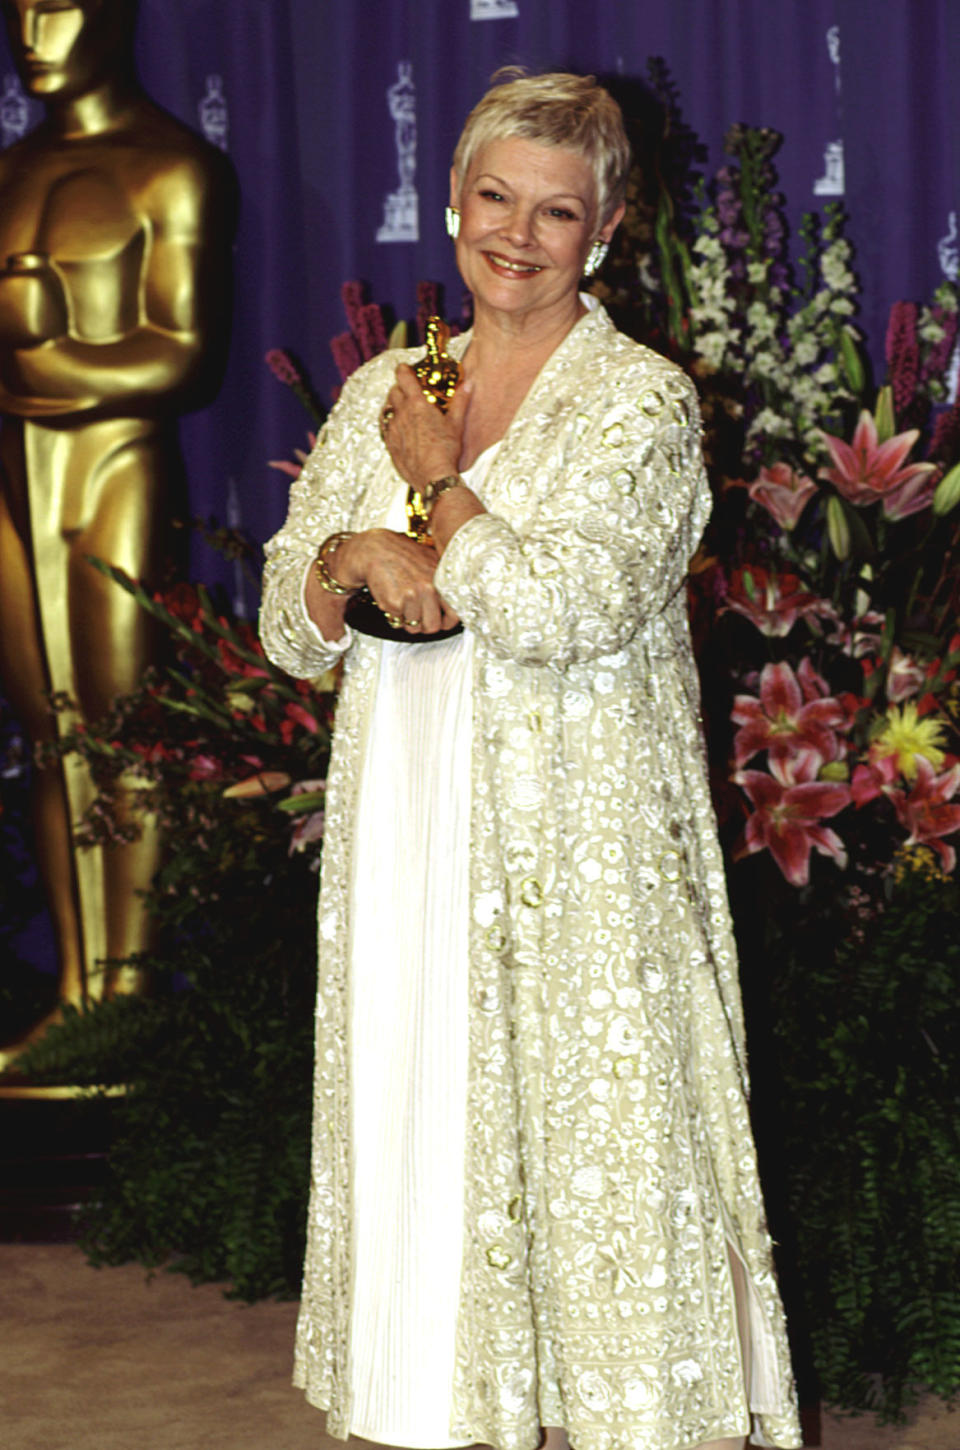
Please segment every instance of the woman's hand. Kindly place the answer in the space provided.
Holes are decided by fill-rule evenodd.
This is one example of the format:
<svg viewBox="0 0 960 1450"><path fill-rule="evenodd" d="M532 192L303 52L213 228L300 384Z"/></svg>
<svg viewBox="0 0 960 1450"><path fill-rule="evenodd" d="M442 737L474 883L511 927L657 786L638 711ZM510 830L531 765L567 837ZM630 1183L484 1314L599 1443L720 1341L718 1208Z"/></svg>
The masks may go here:
<svg viewBox="0 0 960 1450"><path fill-rule="evenodd" d="M459 619L440 597L432 581L439 558L434 548L420 543L403 534L384 529L375 529L355 534L338 546L329 565L336 579L348 587L367 587L379 608L394 619L404 621L405 628L427 635L451 628Z"/></svg>
<svg viewBox="0 0 960 1450"><path fill-rule="evenodd" d="M404 364L397 367L396 380L386 397L383 415L382 436L395 467L408 484L421 489L430 481L458 472L462 448L463 427L473 385L461 382L444 412L426 399L412 368Z"/></svg>

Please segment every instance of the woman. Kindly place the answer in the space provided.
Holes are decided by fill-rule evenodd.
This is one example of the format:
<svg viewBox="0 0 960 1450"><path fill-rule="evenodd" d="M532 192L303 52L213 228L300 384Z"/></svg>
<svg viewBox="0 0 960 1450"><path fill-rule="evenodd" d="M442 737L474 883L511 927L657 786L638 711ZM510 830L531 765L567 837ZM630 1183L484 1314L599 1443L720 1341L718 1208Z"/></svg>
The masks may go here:
<svg viewBox="0 0 960 1450"><path fill-rule="evenodd" d="M344 659L322 872L313 1183L295 1379L328 1414L328 1430L416 1448L486 1442L505 1450L528 1450L566 1431L577 1450L737 1447L753 1425L758 1443L798 1446L789 1364L750 1138L733 944L697 726L697 685L684 610L683 575L708 511L693 387L674 365L623 337L577 283L621 221L629 155L618 107L589 77L508 73L471 112L453 160L450 213L459 268L474 297L475 327L452 344L463 378L445 414L425 400L410 365L419 352L381 354L349 380L292 494L289 521L268 547L262 636L273 660L304 677ZM361 587L423 643L385 643L349 629L344 610ZM433 546L403 536L407 487L420 493ZM430 641L460 620L462 633Z"/></svg>

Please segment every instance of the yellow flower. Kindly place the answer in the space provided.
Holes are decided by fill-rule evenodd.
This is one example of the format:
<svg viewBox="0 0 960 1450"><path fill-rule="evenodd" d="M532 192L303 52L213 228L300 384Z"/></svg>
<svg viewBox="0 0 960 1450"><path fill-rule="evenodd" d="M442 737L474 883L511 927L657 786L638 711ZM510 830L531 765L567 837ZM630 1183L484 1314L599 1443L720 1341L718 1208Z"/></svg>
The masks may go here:
<svg viewBox="0 0 960 1450"><path fill-rule="evenodd" d="M910 781L917 773L916 758L921 755L937 770L943 763L945 756L941 747L943 743L943 723L935 718L919 718L916 702L909 701L900 706L890 706L886 713L886 723L873 739L878 756L895 756L898 770Z"/></svg>

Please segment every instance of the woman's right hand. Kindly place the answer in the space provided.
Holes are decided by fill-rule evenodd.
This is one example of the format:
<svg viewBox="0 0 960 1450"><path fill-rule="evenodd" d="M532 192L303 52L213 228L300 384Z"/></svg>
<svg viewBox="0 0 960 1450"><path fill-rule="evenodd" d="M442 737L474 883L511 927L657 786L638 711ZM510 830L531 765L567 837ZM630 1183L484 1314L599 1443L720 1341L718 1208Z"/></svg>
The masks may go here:
<svg viewBox="0 0 960 1450"><path fill-rule="evenodd" d="M456 615L443 600L432 582L440 557L431 546L422 544L404 534L381 528L360 532L344 540L327 560L331 573L337 581L351 588L367 587L377 605L384 613L404 622L408 630L427 635L451 628L459 622Z"/></svg>

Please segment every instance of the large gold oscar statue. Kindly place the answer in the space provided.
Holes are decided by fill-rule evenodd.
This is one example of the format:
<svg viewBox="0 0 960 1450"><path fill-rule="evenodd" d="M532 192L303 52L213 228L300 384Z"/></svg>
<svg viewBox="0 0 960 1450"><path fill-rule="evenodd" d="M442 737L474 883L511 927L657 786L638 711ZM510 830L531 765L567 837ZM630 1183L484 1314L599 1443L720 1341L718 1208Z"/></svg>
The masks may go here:
<svg viewBox="0 0 960 1450"><path fill-rule="evenodd" d="M235 209L232 170L219 152L151 102L139 85L133 65L134 0L1 0L8 32L25 87L46 106L40 127L0 156L0 594L0 678L16 713L33 742L52 740L58 727L48 707L47 691L63 691L77 703L73 722L100 717L115 696L136 686L153 653L150 631L134 601L85 562L87 554L105 558L135 576L151 578L163 546L170 488L177 471L176 414L209 400L219 384L229 320L229 261ZM74 762L36 772L34 792L36 848L60 954L59 1000L78 1003L135 986L102 969L103 962L124 958L147 945L147 924L138 893L156 869L156 837L149 829L131 846L76 851L71 828L92 797L88 774ZM0 1068L11 1065L23 1042L0 1048ZM26 1035L33 1039L49 1024L46 1018Z"/></svg>

